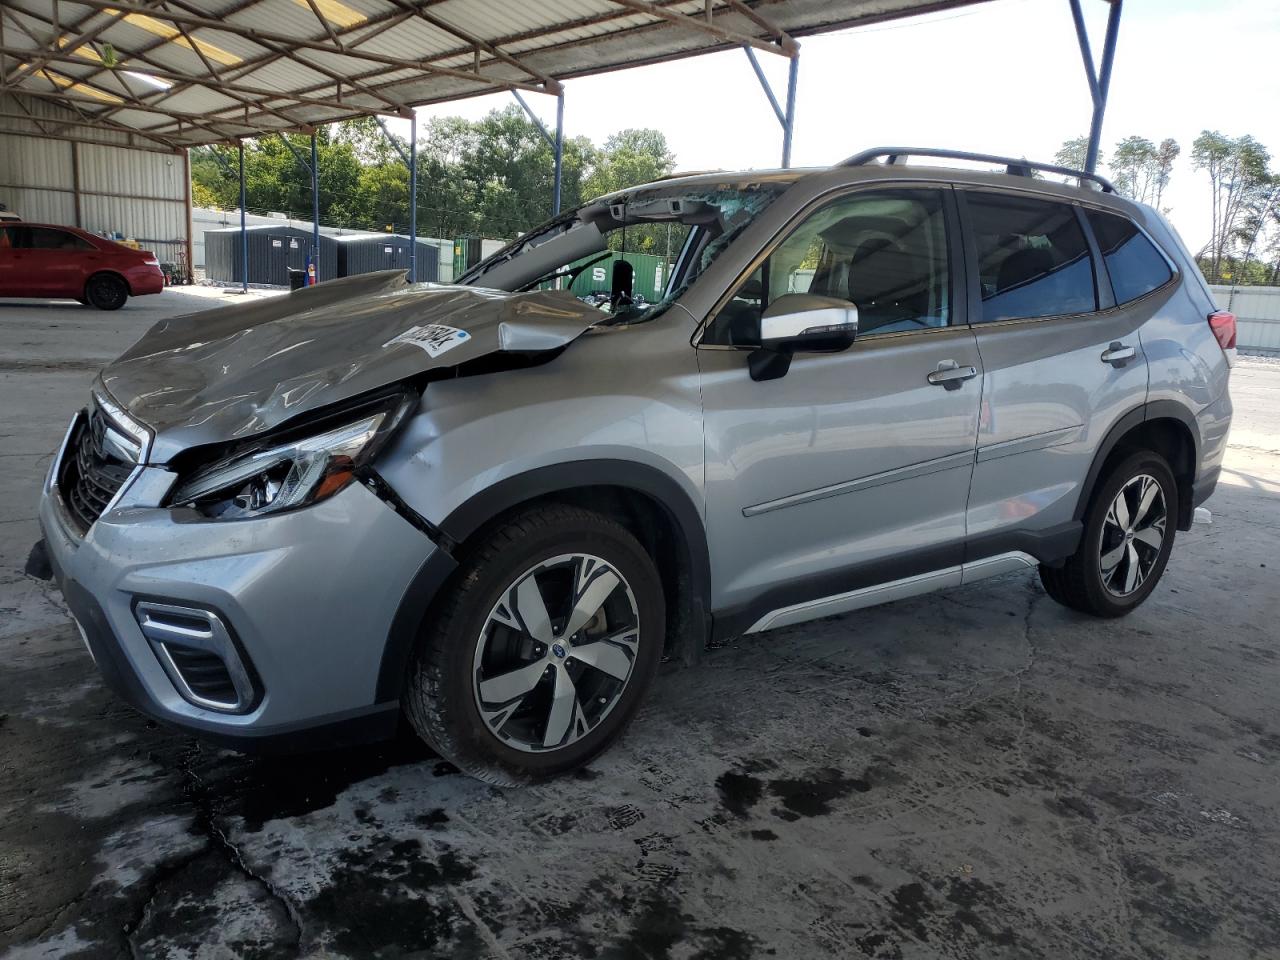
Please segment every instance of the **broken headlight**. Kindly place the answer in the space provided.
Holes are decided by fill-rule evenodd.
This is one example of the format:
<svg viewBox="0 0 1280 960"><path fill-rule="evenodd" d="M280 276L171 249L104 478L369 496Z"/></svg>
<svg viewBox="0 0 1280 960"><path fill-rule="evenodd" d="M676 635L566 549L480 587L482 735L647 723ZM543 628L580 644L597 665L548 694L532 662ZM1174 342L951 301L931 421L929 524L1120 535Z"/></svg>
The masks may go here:
<svg viewBox="0 0 1280 960"><path fill-rule="evenodd" d="M351 407L302 427L248 446L240 445L231 453L192 469L179 483L169 499L170 505L192 507L211 519L242 519L290 510L324 500L346 487L356 476L357 470L373 459L418 400L416 393L399 392Z"/></svg>

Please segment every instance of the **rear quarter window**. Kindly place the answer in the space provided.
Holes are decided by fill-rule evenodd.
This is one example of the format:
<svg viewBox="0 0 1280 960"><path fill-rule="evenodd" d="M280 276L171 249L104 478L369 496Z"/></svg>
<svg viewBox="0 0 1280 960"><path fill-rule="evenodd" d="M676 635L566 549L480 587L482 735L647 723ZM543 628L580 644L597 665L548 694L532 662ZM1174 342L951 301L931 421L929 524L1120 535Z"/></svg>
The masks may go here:
<svg viewBox="0 0 1280 960"><path fill-rule="evenodd" d="M1173 275L1165 257L1136 225L1125 217L1088 209L1086 213L1111 280L1116 302L1122 304L1138 298L1164 285Z"/></svg>

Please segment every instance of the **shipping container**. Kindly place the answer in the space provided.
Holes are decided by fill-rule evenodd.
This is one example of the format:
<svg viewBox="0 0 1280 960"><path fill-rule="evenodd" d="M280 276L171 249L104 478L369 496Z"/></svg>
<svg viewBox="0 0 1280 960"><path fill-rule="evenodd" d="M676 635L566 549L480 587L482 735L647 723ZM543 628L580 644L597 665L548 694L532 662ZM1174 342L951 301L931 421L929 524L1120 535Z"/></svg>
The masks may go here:
<svg viewBox="0 0 1280 960"><path fill-rule="evenodd" d="M373 234L371 235L338 237L334 239L337 250L337 268L339 277L393 269L408 270L409 266L410 241L408 236L393 234ZM424 238L417 238L416 280L422 282L436 282L439 276L439 255L438 246Z"/></svg>
<svg viewBox="0 0 1280 960"><path fill-rule="evenodd" d="M305 269L313 238L310 232L282 225L268 225L246 227L248 247L249 283L288 286L290 269ZM242 282L240 228L206 231L205 236L206 277L212 280L234 283ZM335 279L338 275L338 259L335 238L321 234L320 241L318 280Z"/></svg>
<svg viewBox="0 0 1280 960"><path fill-rule="evenodd" d="M612 264L621 258L633 266L633 295L640 295L650 302L656 302L662 298L669 275L669 264L662 256L627 252L623 255L613 251L609 256L583 271L573 282L570 289L576 295L580 297L595 293L611 293ZM568 267L573 268L599 257L598 253L580 259Z"/></svg>
<svg viewBox="0 0 1280 960"><path fill-rule="evenodd" d="M481 252L481 237L459 237L454 240L453 247L453 275L455 279L460 276L483 259Z"/></svg>

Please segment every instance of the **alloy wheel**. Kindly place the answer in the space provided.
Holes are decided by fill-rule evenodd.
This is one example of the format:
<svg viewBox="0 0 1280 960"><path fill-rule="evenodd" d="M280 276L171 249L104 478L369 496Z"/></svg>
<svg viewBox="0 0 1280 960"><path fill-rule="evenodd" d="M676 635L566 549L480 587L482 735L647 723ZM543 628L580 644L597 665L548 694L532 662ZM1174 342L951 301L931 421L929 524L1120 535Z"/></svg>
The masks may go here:
<svg viewBox="0 0 1280 960"><path fill-rule="evenodd" d="M632 675L638 651L640 623L636 598L621 572L601 558L587 554L563 554L537 563L509 585L493 606L478 637L473 660L473 694L485 726L506 745L522 751L539 752L560 749L584 737L602 721L618 703Z"/></svg>
<svg viewBox="0 0 1280 960"><path fill-rule="evenodd" d="M1146 474L1140 474L1127 482L1116 495L1104 518L1099 555L1099 568L1104 587L1115 597L1128 597L1140 589L1158 562L1165 540L1168 516L1166 503L1162 488L1155 478Z"/></svg>

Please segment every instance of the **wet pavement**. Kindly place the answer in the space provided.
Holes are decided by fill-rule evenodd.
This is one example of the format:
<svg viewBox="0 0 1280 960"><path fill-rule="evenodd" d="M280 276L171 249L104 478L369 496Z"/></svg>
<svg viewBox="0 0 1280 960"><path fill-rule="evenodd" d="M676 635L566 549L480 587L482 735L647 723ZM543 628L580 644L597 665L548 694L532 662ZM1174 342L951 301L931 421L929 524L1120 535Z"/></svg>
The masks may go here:
<svg viewBox="0 0 1280 960"><path fill-rule="evenodd" d="M527 790L499 790L462 777L407 737L380 747L283 758L250 758L208 747L152 724L107 694L53 589L20 573L32 541L38 482L70 411L83 400L96 361L116 353L156 317L77 310L32 311L0 304L0 679L0 957L225 957L744 958L1259 957L1280 955L1280 722L1275 691L1280 684L1280 365L1242 364L1232 384L1238 411L1226 476L1210 504L1214 521L1179 536L1166 578L1146 606L1122 621L1101 623L1056 607L1032 576L1020 575L748 638L710 652L698 667L665 671L627 738L579 776ZM75 334L60 339L32 326L64 322ZM166 292L155 309L179 310Z"/></svg>

